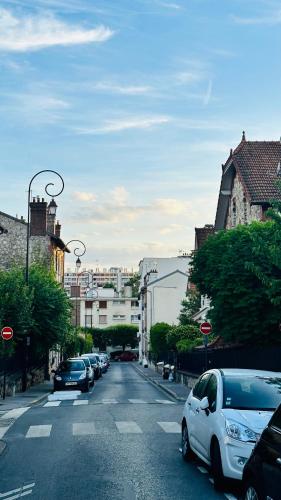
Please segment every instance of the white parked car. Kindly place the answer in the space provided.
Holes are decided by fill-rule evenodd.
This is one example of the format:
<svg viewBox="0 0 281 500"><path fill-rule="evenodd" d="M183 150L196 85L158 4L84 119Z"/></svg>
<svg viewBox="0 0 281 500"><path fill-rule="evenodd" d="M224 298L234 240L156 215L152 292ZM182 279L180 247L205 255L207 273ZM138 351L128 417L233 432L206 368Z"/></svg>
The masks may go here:
<svg viewBox="0 0 281 500"><path fill-rule="evenodd" d="M185 460L189 460L193 452L212 468L215 488L219 489L223 488L225 478L241 479L244 465L249 457L256 442L271 417L273 412L281 402L281 373L266 371L238 369L213 369L204 373L198 380L188 397L184 407L182 423L182 455Z"/></svg>

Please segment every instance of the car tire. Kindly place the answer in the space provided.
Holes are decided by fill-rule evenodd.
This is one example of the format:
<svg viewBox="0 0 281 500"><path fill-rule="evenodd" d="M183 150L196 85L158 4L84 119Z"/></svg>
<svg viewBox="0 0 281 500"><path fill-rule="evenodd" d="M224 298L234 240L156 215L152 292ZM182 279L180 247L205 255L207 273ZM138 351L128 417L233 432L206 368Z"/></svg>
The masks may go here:
<svg viewBox="0 0 281 500"><path fill-rule="evenodd" d="M226 479L223 473L220 448L218 441L217 440L213 443L211 451L211 467L213 478L214 483L214 487L217 491L221 491L225 488Z"/></svg>
<svg viewBox="0 0 281 500"><path fill-rule="evenodd" d="M244 488L243 489L243 500L263 500L264 497L260 491L260 490L254 479L248 479Z"/></svg>
<svg viewBox="0 0 281 500"><path fill-rule="evenodd" d="M182 427L182 457L184 461L189 462L192 457L192 451L190 445L188 433L188 429L186 424L185 423Z"/></svg>

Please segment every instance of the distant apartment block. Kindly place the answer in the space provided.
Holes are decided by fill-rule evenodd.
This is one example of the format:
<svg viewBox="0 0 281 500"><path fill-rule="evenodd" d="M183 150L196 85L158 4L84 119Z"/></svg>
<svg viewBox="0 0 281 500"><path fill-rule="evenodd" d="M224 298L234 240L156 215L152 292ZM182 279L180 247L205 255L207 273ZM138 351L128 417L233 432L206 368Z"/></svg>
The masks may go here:
<svg viewBox="0 0 281 500"><path fill-rule="evenodd" d="M108 268L100 268L98 267L94 269L83 269L77 273L68 268L65 273L64 278L64 287L69 296L71 286L79 285L80 289L81 297L87 297L87 288L101 288L108 283L112 283L115 289L120 292L128 281L134 275L134 271L126 268L112 267Z"/></svg>

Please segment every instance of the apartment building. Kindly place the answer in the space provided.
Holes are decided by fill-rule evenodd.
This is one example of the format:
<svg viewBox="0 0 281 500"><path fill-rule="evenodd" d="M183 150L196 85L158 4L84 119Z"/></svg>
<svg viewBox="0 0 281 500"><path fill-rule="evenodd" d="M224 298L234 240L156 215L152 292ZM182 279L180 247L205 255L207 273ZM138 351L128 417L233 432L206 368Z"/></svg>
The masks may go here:
<svg viewBox="0 0 281 500"><path fill-rule="evenodd" d="M66 271L64 277L64 287L67 293L70 295L71 286L80 285L81 297L86 297L88 288L101 287L108 283L112 283L115 289L120 292L128 281L134 275L134 271L126 268L113 267L107 268L100 268L98 267L89 269L84 268L77 273L69 268Z"/></svg>

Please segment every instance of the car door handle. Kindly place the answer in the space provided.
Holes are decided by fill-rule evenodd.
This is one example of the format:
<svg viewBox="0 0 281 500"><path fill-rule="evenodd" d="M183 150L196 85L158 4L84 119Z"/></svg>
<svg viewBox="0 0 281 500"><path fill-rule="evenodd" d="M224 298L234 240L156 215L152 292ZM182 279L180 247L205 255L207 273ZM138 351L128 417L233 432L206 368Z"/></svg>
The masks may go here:
<svg viewBox="0 0 281 500"><path fill-rule="evenodd" d="M277 464L281 466L281 458L277 458L276 461Z"/></svg>
<svg viewBox="0 0 281 500"><path fill-rule="evenodd" d="M199 415L200 409L199 408L200 407L196 408L195 412L196 410L196 414L197 412Z"/></svg>
<svg viewBox="0 0 281 500"><path fill-rule="evenodd" d="M191 406L191 404L192 403L188 402L188 405Z"/></svg>

